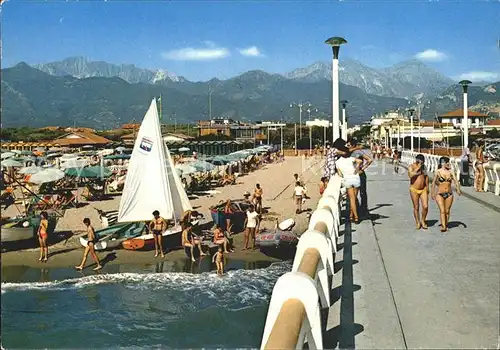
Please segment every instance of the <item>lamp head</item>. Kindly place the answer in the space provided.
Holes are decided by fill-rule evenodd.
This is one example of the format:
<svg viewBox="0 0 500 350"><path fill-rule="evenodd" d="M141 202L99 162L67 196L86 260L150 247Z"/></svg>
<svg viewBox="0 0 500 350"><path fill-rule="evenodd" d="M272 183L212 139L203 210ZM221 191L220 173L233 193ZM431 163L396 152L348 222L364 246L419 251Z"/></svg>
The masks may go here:
<svg viewBox="0 0 500 350"><path fill-rule="evenodd" d="M347 42L344 38L340 37L332 37L325 40L325 44L327 44L333 46L339 46L343 44L346 44Z"/></svg>
<svg viewBox="0 0 500 350"><path fill-rule="evenodd" d="M458 84L463 86L467 86L471 84L472 84L472 82L468 80L461 80Z"/></svg>

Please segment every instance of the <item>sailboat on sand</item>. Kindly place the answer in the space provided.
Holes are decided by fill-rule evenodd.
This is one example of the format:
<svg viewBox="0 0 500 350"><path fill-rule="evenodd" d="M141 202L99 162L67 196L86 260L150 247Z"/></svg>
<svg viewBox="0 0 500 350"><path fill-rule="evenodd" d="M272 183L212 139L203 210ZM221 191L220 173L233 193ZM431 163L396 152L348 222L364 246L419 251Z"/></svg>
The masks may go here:
<svg viewBox="0 0 500 350"><path fill-rule="evenodd" d="M142 223L149 222L152 218L152 212L158 210L163 218L175 224L164 232L163 236L179 235L181 231L180 220L184 212L193 210L180 178L176 171L169 151L162 137L156 99L153 99L140 127L129 163L128 170L118 212L117 226L123 226L132 223ZM150 233L145 235L128 238L122 241L122 248L136 250L154 244L154 234ZM85 239L82 244L87 245Z"/></svg>

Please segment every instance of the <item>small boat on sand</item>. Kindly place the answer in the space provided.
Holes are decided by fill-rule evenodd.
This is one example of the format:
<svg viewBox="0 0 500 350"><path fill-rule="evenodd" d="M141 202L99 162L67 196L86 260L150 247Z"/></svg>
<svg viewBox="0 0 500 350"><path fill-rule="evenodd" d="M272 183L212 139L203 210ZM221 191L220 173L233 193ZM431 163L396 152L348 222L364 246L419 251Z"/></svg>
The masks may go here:
<svg viewBox="0 0 500 350"><path fill-rule="evenodd" d="M298 243L298 236L291 231L295 224L294 219L288 219L276 224L275 230L261 230L256 236L256 245L259 246L260 250L267 255L276 256L288 255L293 253Z"/></svg>
<svg viewBox="0 0 500 350"><path fill-rule="evenodd" d="M125 223L115 225L96 231L95 234L98 241L95 245L95 250L111 250L121 248L123 242L132 239L141 235L145 229L144 223ZM80 242L82 246L86 247L88 243L86 238L80 236Z"/></svg>
<svg viewBox="0 0 500 350"><path fill-rule="evenodd" d="M161 128L156 99L153 99L139 129L130 160L118 212L116 218L116 224L109 226L109 230L117 226L123 228L123 225L134 223L138 229L151 220L153 211L158 210L161 217L175 224L163 233L163 239L170 239L180 244L181 227L179 223L184 212L193 210L179 176L175 169L170 153L162 137ZM143 234L116 242L124 248L132 250L154 248L153 233ZM122 232L136 233L135 229L126 229ZM107 244L112 244L112 240L107 240ZM165 247L170 246L166 242Z"/></svg>
<svg viewBox="0 0 500 350"><path fill-rule="evenodd" d="M33 242L36 242L38 228L40 224L40 216L21 216L9 218L2 218L0 222L0 236L2 245L8 243L10 244L33 240ZM49 240L53 234L58 219L55 216L49 215L48 222L49 220L48 232Z"/></svg>

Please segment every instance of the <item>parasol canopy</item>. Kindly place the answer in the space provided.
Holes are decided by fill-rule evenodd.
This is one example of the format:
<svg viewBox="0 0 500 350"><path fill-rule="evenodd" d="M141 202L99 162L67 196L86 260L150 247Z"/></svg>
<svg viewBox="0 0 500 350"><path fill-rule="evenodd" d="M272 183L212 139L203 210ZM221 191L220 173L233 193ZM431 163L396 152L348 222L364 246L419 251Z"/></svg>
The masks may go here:
<svg viewBox="0 0 500 350"><path fill-rule="evenodd" d="M40 184L52 182L57 181L61 179L65 176L64 172L58 169L52 168L48 168L34 174L30 176L29 182L36 184Z"/></svg>

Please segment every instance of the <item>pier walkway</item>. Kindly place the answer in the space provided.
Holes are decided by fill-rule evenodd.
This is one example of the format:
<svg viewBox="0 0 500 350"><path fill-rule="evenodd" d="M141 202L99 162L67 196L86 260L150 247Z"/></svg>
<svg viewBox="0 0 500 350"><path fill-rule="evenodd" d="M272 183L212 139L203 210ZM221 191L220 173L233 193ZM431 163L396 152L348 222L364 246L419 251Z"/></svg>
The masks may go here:
<svg viewBox="0 0 500 350"><path fill-rule="evenodd" d="M428 220L429 230L416 230L408 191L409 181L405 170L401 169L399 174L394 174L392 166L379 161L371 167L367 182L370 219L366 219L358 225L342 222L335 261L335 274L332 281L332 307L323 311L326 329L323 333L323 348L361 348L365 349L406 348L499 348L500 298L500 197L490 193L475 193L473 188L463 188L464 196L456 196L451 210L450 231L443 233L439 231L439 212L436 204L430 198Z"/></svg>

